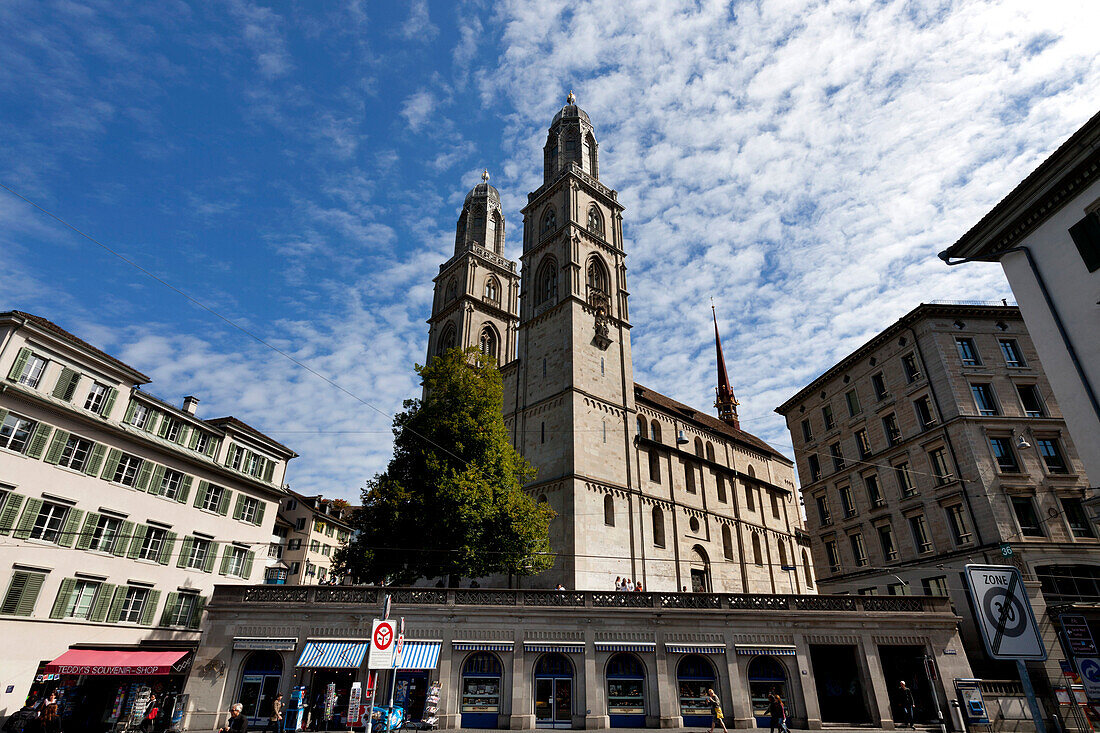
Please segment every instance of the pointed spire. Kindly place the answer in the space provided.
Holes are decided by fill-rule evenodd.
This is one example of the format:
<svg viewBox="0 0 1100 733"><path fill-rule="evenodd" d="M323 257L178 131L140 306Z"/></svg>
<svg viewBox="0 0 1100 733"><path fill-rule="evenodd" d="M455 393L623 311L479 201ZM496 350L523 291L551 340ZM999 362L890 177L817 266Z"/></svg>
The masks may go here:
<svg viewBox="0 0 1100 733"><path fill-rule="evenodd" d="M740 429L737 411L738 403L730 386L722 349L716 316L715 308L712 301L712 314L714 321L716 348L717 366L716 408L720 419L736 429Z"/></svg>

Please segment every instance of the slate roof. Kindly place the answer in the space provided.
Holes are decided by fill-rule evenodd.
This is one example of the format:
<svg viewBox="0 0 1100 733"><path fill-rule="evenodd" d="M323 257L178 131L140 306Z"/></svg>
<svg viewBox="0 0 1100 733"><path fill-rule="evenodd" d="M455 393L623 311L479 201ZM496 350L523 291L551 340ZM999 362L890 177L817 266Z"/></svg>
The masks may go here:
<svg viewBox="0 0 1100 733"><path fill-rule="evenodd" d="M207 423L223 429L227 427L263 440L287 452L291 458L299 456L296 452L240 420L232 416L223 417L204 420Z"/></svg>

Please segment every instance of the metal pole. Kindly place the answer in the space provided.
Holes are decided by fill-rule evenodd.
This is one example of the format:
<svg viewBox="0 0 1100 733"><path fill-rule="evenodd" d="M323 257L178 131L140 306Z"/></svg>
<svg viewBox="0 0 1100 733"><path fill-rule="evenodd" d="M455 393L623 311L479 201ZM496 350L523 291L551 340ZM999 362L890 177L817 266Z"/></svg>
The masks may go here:
<svg viewBox="0 0 1100 733"><path fill-rule="evenodd" d="M1021 683L1028 700L1029 705L1037 733L1046 733L1046 727L1028 672L1026 668L1026 664L1023 660L1017 659L1016 664ZM1071 702L1074 701L1072 687L1070 687L1071 698Z"/></svg>
<svg viewBox="0 0 1100 733"><path fill-rule="evenodd" d="M941 733L946 733L946 726L943 711L940 705L940 699L937 687L931 675L932 667L934 664L934 659L931 655L925 654L924 659L924 669L926 681L932 692L936 708L938 722Z"/></svg>

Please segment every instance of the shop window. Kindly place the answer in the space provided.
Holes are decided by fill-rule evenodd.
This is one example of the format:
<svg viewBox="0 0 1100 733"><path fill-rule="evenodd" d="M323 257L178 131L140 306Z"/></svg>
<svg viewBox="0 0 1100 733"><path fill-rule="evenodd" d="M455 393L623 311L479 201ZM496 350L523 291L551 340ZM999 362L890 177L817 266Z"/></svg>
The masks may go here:
<svg viewBox="0 0 1100 733"><path fill-rule="evenodd" d="M617 653L609 659L606 674L607 681L608 711L613 727L645 727L645 669L636 655L628 653Z"/></svg>
<svg viewBox="0 0 1100 733"><path fill-rule="evenodd" d="M720 686L716 684L717 677L713 665L702 655L688 654L681 659L677 667L677 680L680 693L680 711L685 726L710 724L710 705L707 699L707 689L714 689L720 695Z"/></svg>
<svg viewBox="0 0 1100 733"><path fill-rule="evenodd" d="M500 703L502 666L496 656L487 652L478 652L469 656L463 666L461 710L463 728L493 728L497 726Z"/></svg>
<svg viewBox="0 0 1100 733"><path fill-rule="evenodd" d="M771 656L755 656L749 663L747 673L752 711L758 727L767 727L769 723L768 709L770 700L769 695L774 692L780 696L788 707L788 716L792 713L793 702L788 692L787 675L782 663L776 658Z"/></svg>

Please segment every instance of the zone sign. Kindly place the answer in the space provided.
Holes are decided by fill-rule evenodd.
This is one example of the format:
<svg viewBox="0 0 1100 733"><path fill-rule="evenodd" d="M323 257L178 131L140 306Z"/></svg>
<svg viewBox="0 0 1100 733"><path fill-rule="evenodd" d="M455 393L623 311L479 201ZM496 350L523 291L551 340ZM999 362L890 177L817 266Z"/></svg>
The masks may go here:
<svg viewBox="0 0 1100 733"><path fill-rule="evenodd" d="M395 625L395 621L374 619L372 628L371 641L368 659L368 669L387 669L392 668L397 636Z"/></svg>
<svg viewBox="0 0 1100 733"><path fill-rule="evenodd" d="M967 564L964 569L979 629L989 656L995 659L1022 660L1046 660L1047 653L1040 637L1030 602L1018 569L1012 566L979 565Z"/></svg>

